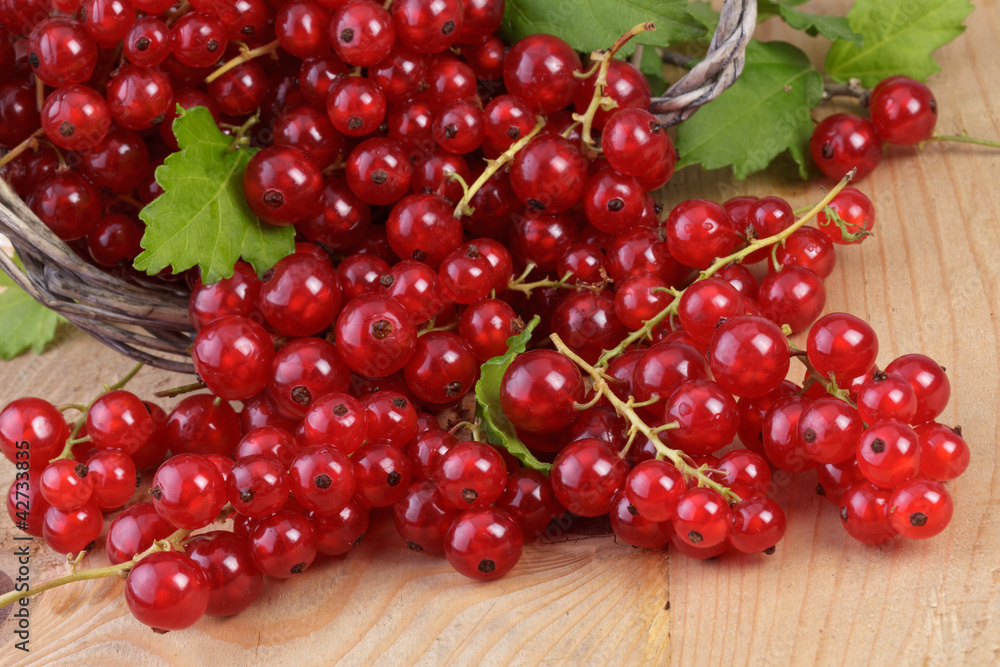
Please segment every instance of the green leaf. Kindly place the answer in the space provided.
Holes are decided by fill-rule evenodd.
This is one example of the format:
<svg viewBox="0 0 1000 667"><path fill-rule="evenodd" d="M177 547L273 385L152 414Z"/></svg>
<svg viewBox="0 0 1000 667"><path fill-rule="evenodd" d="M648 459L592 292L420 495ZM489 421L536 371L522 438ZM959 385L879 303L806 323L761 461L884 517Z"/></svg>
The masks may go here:
<svg viewBox="0 0 1000 667"><path fill-rule="evenodd" d="M181 150L171 155L156 171L156 180L166 192L142 210L139 217L148 225L141 243L144 250L135 261L135 268L154 275L169 266L177 274L198 264L205 284L232 276L236 261L243 257L259 274L272 267L278 260L294 251L294 228L262 224L249 207L243 194L242 179L247 164L258 149L248 148L228 151L234 139L220 132L207 108L197 107L190 110L181 110L172 127Z"/></svg>
<svg viewBox="0 0 1000 667"><path fill-rule="evenodd" d="M695 0L689 3L688 8L689 13L704 27L709 35L713 35L720 21L720 14L712 6L710 2L699 0Z"/></svg>
<svg viewBox="0 0 1000 667"><path fill-rule="evenodd" d="M30 348L37 354L41 354L48 343L54 339L57 325L64 320L61 316L37 302L5 273L0 270L0 287L6 288L0 294L0 321L3 325L0 329L0 359L9 360L19 355Z"/></svg>
<svg viewBox="0 0 1000 667"><path fill-rule="evenodd" d="M863 47L844 40L835 41L827 55L826 64L827 75L839 82L858 77L865 86L873 86L886 77L899 74L921 80L941 70L930 53L952 40L964 31L962 23L974 7L969 0L856 0L848 15L852 30L863 35Z"/></svg>
<svg viewBox="0 0 1000 667"><path fill-rule="evenodd" d="M588 54L599 49L610 48L619 37L638 24L651 21L655 22L656 30L638 35L619 52L626 57L632 53L636 44L666 47L671 43L704 37L705 29L688 11L686 0L507 0L501 35L510 44L530 34L549 33L560 37L581 53Z"/></svg>
<svg viewBox="0 0 1000 667"><path fill-rule="evenodd" d="M863 37L852 30L847 17L828 16L800 11L793 8L792 4L800 4L789 2L778 2L779 12L783 20L792 28L803 31L812 36L822 35L832 40L841 40L853 43L860 48L863 44Z"/></svg>
<svg viewBox="0 0 1000 667"><path fill-rule="evenodd" d="M521 333L508 339L508 351L503 355L495 357L484 363L481 368L481 376L475 387L477 403L476 415L481 421L488 440L491 444L504 448L526 466L546 473L551 469L551 465L537 460L516 435L515 428L500 408L500 391L503 375L516 356L524 352L532 332L540 322L540 318L536 315Z"/></svg>
<svg viewBox="0 0 1000 667"><path fill-rule="evenodd" d="M810 112L821 100L823 87L822 76L813 70L807 56L800 50L785 42L759 42L754 40L748 45L746 64L741 76L733 86L678 127L677 149L682 157L678 167L697 163L710 170L732 165L736 179L742 180L750 174L763 169L778 155L788 150L799 165L802 178L807 177L806 147L813 128Z"/></svg>
<svg viewBox="0 0 1000 667"><path fill-rule="evenodd" d="M658 96L665 92L669 85L664 77L663 64L659 54L655 48L644 48L639 69L646 77L650 84L651 90L654 97Z"/></svg>

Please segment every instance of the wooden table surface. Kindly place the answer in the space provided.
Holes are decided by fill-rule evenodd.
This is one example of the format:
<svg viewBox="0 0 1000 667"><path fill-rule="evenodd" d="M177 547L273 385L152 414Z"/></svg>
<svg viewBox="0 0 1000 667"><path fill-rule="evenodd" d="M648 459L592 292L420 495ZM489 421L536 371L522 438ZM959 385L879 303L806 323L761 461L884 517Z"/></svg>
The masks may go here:
<svg viewBox="0 0 1000 667"><path fill-rule="evenodd" d="M528 545L519 566L499 581L480 585L458 575L441 559L408 551L384 521L348 556L321 560L299 579L268 582L258 602L234 619L204 619L191 629L159 636L130 618L118 579L78 583L42 594L31 603L31 653L15 651L11 620L0 626L0 664L308 664L571 663L898 665L998 664L1000 657L1000 461L997 451L1000 410L1000 258L1000 151L973 147L933 145L925 149L888 148L882 165L860 184L877 205L876 236L858 247L839 250L838 266L827 282L827 311L849 311L870 321L881 338L880 364L909 351L927 353L947 367L954 393L942 421L961 425L972 450L972 466L961 479L951 484L956 514L945 533L926 542L897 539L874 548L848 538L833 505L814 494L815 475L777 475L777 498L788 511L788 533L774 556L730 554L712 563L630 547L609 536L565 535L558 544ZM967 23L968 33L936 53L944 71L929 80L939 102L939 132L1000 138L1000 73L994 41L1000 30L1000 10L995 0L981 0ZM130 362L75 331L41 358L30 354L0 366L0 404L24 395L43 395L56 403L79 402L128 370ZM819 199L820 184L798 182L781 166L740 183L723 173L680 172L663 195L667 206L694 195L722 200L737 194L782 195L796 207ZM62 560L38 541L32 549L31 576L37 582L62 573ZM168 373L145 369L132 386L142 394L182 383ZM15 572L13 530L4 516L0 530L0 571ZM825 43L796 35L796 42L821 63ZM788 38L788 31L772 20L757 33L763 39ZM843 14L845 2L813 2L817 10ZM0 483L5 491L14 473L6 461L0 467ZM85 561L93 568L107 562L99 549Z"/></svg>

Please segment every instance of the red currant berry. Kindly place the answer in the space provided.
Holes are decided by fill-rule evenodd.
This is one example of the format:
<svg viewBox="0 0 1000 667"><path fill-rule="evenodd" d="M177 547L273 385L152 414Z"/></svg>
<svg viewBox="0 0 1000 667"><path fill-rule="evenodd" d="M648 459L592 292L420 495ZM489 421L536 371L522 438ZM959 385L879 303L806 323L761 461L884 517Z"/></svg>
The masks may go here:
<svg viewBox="0 0 1000 667"><path fill-rule="evenodd" d="M60 17L46 19L37 24L31 32L27 43L28 51L28 61L35 73L36 77L49 86L56 87L72 83L84 83L91 78L97 61L98 45L89 32L76 20Z"/></svg>
<svg viewBox="0 0 1000 667"><path fill-rule="evenodd" d="M898 374L908 381L916 393L917 409L909 423L920 424L934 419L942 413L947 405L951 392L950 383L943 367L927 356L918 354L908 354L897 358L888 364L885 369L886 373Z"/></svg>
<svg viewBox="0 0 1000 667"><path fill-rule="evenodd" d="M831 237L835 244L852 244L861 242L871 231L874 225L875 213L873 204L867 196L855 188L849 187L837 194L828 206L837 216L827 216L825 211L820 213L817 217L817 227Z"/></svg>
<svg viewBox="0 0 1000 667"><path fill-rule="evenodd" d="M47 138L59 147L71 150L84 150L93 148L102 142L110 130L113 112L107 101L91 88L78 84L69 84L58 88L47 96L41 110L41 126Z"/></svg>
<svg viewBox="0 0 1000 667"><path fill-rule="evenodd" d="M336 514L325 516L317 514L311 514L310 519L314 527L318 538L317 549L319 553L330 555L340 555L346 553L356 546L360 545L369 526L369 519L370 511L368 507L352 499Z"/></svg>
<svg viewBox="0 0 1000 667"><path fill-rule="evenodd" d="M209 585L210 595L206 615L223 617L235 615L247 608L258 596L263 584L263 575L253 563L246 540L228 531L213 531L192 537L186 543L186 555L200 566Z"/></svg>
<svg viewBox="0 0 1000 667"><path fill-rule="evenodd" d="M825 175L834 179L840 179L852 169L858 169L854 180L859 180L873 171L882 158L882 139L871 122L860 117L844 113L838 113L826 118L815 127L810 142L810 149L814 162Z"/></svg>
<svg viewBox="0 0 1000 667"><path fill-rule="evenodd" d="M194 624L206 613L210 599L210 587L201 567L187 555L174 551L167 551L152 554L144 558L130 570L126 582L125 599L131 613L140 622L162 632L187 628Z"/></svg>
<svg viewBox="0 0 1000 667"><path fill-rule="evenodd" d="M767 498L751 498L736 504L732 509L732 529L729 536L729 542L737 550L746 553L773 553L774 548L784 535L786 528L786 520L784 512L776 502Z"/></svg>
<svg viewBox="0 0 1000 667"><path fill-rule="evenodd" d="M915 145L932 137L937 118L937 104L934 95L926 85L907 77L893 77L879 83L873 91L869 100L869 107L872 123L879 135L887 142L898 145Z"/></svg>
<svg viewBox="0 0 1000 667"><path fill-rule="evenodd" d="M904 424L890 421L872 423L863 433L861 438L858 442L856 454L860 470L867 480L881 488L892 489L918 473L920 465L920 448L919 439L915 432Z"/></svg>
<svg viewBox="0 0 1000 667"><path fill-rule="evenodd" d="M568 210L577 204L583 196L587 179L587 163L577 147L562 137L538 137L516 155L510 174L511 185L519 200L534 211L544 211L551 214Z"/></svg>
<svg viewBox="0 0 1000 667"><path fill-rule="evenodd" d="M671 212L665 224L666 242L671 255L681 264L694 268L703 269L709 267L715 258L727 255L732 249L735 243L735 226L725 209L717 204L706 200L688 200L677 205Z"/></svg>
<svg viewBox="0 0 1000 667"><path fill-rule="evenodd" d="M69 554L92 549L103 528L103 516L95 503L89 502L78 508L66 511L51 506L46 510L42 527L42 534L48 546L58 553Z"/></svg>
<svg viewBox="0 0 1000 667"><path fill-rule="evenodd" d="M536 34L521 39L510 50L504 62L504 83L508 92L525 100L537 113L550 114L564 108L574 100L580 84L574 75L583 68L579 56L566 42L552 35Z"/></svg>
<svg viewBox="0 0 1000 667"><path fill-rule="evenodd" d="M523 535L517 522L503 510L491 507L483 507L466 510L456 518L447 532L444 545L445 554L450 564L460 573L473 579L486 580L499 578L511 570L520 558L523 548Z"/></svg>
<svg viewBox="0 0 1000 667"><path fill-rule="evenodd" d="M887 541L897 534L888 519L888 508L891 491L877 488L865 480L853 485L844 492L840 502L840 516L845 528L850 535L859 541L869 544L877 544Z"/></svg>
<svg viewBox="0 0 1000 667"><path fill-rule="evenodd" d="M920 445L920 472L941 481L954 479L961 475L969 465L970 455L969 447L961 435L961 429L957 427L953 429L935 422L927 422L916 427L914 431L918 434Z"/></svg>
<svg viewBox="0 0 1000 667"><path fill-rule="evenodd" d="M891 495L888 502L888 518L893 530L904 537L911 539L926 539L941 533L950 521L953 511L952 499L946 488L937 481L922 479L915 479L902 483Z"/></svg>
<svg viewBox="0 0 1000 667"><path fill-rule="evenodd" d="M551 350L533 350L517 356L505 372L501 385L501 409L516 427L530 432L550 433L568 426L576 417L575 405L584 401L584 383L579 368L565 356Z"/></svg>
<svg viewBox="0 0 1000 667"><path fill-rule="evenodd" d="M548 477L534 469L522 468L511 473L507 480L504 490L495 503L496 507L508 513L519 524L523 536L533 537L543 534L551 521L565 512L555 495Z"/></svg>
<svg viewBox="0 0 1000 667"><path fill-rule="evenodd" d="M759 397L770 393L779 387L788 371L790 360L790 350L787 339L779 327L772 322L758 317L743 316L726 320L718 326L709 346L708 360L714 378L724 388L734 395L740 397Z"/></svg>
<svg viewBox="0 0 1000 667"><path fill-rule="evenodd" d="M788 325L794 333L804 330L814 322L822 311L826 300L826 291L822 279L810 269L798 266L786 266L780 271L768 274L761 282L759 290L759 302L763 316L779 325Z"/></svg>
<svg viewBox="0 0 1000 667"><path fill-rule="evenodd" d="M257 323L241 317L225 317L211 322L199 331L192 346L192 358L196 371L209 389L217 396L226 400L245 400L260 392L267 384L274 358L274 347L270 335Z"/></svg>
<svg viewBox="0 0 1000 667"><path fill-rule="evenodd" d="M207 525L216 519L226 501L224 477L206 455L182 454L173 457L162 464L154 475L150 491L157 513L176 527L193 530Z"/></svg>
<svg viewBox="0 0 1000 667"><path fill-rule="evenodd" d="M352 456L356 481L355 497L370 507L386 507L396 502L407 490L411 477L409 462L402 449L385 442L376 441L367 443L357 450Z"/></svg>
<svg viewBox="0 0 1000 667"><path fill-rule="evenodd" d="M274 514L258 520L250 534L250 552L254 565L267 576L279 579L287 578L301 573L311 565L316 556L318 539L312 523L305 516L286 510L281 510Z"/></svg>
<svg viewBox="0 0 1000 667"><path fill-rule="evenodd" d="M605 443L595 439L583 439L570 444L561 450L553 463L550 479L554 493L562 505L579 516L594 517L608 513L611 509L615 494L624 487L628 469L624 460Z"/></svg>
<svg viewBox="0 0 1000 667"><path fill-rule="evenodd" d="M396 41L396 29L390 13L378 3L367 0L360 0L356 2L349 2L337 8L330 22L330 33L333 50L345 62L354 66L364 67L376 65L389 55Z"/></svg>
<svg viewBox="0 0 1000 667"><path fill-rule="evenodd" d="M709 488L694 488L685 492L678 500L673 520L673 527L680 540L699 549L708 549L726 542L732 527L732 513L728 505L719 493Z"/></svg>
<svg viewBox="0 0 1000 667"><path fill-rule="evenodd" d="M132 560L134 556L148 549L155 541L167 538L174 532L175 528L157 514L151 502L144 502L132 506L122 511L111 523L106 536L105 546L109 561L114 565Z"/></svg>

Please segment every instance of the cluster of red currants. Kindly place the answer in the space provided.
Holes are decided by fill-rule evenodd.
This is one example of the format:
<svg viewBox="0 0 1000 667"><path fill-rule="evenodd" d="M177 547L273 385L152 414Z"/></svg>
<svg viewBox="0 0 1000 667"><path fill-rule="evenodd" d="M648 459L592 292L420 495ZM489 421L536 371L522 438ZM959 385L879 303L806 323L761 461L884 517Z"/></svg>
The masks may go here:
<svg viewBox="0 0 1000 667"><path fill-rule="evenodd" d="M862 178L872 172L880 162L883 154L883 141L893 145L908 146L919 144L932 138L937 118L937 104L934 95L926 85L909 77L891 76L878 83L867 98L870 120L847 112L834 114L817 123L810 141L810 151L815 163L826 176L837 179L852 168L857 168L857 178Z"/></svg>
<svg viewBox="0 0 1000 667"><path fill-rule="evenodd" d="M150 170L176 145L168 130L175 106L207 106L226 127L240 127L256 112L273 131L250 162L243 183L248 204L265 223L296 226L297 249L260 278L243 262L228 279L210 285L191 279L192 361L209 393L185 397L169 415L120 388L101 396L71 428L56 407L39 399L19 399L0 412L0 448L20 469L7 504L16 523L65 553L86 549L102 533L101 513L129 502L137 469L157 467L147 501L119 513L106 534L108 557L129 569L126 598L138 620L160 630L185 628L204 614L235 614L256 598L263 578L300 574L321 554L342 555L362 540L373 508L391 507L396 528L411 549L444 555L459 572L479 580L500 577L518 562L525 540L545 533L554 517L609 515L615 534L636 547L665 546L704 559L727 551L770 552L785 532L785 513L770 497L770 469L817 470L828 497L845 503L845 523L854 536L929 536L947 524L951 501L938 482L959 474L969 458L960 436L932 422L947 402L947 379L929 359L904 357L874 375L874 333L840 313L819 320L837 243L861 242L875 221L871 201L853 187L837 191L809 228L780 197L684 201L663 220L650 192L669 181L677 158L670 137L649 112L650 87L637 68L608 54L588 73L571 47L552 35L531 35L507 49L496 36L503 0L393 0L389 9L369 0L198 0L184 13L165 0L60 0L57 9L71 12L18 28L30 14L0 1L0 22L28 37L11 48L8 80L0 88L1 145L22 142L41 126L48 141L79 158L80 171L64 169L68 156L45 144L7 164L6 175L44 221L66 240L86 238L95 261L122 266L137 253L140 223L124 215L131 231L106 235L94 222L135 195L144 204L159 194ZM507 352L507 340L536 315L556 347L517 355L503 376L499 402L521 441L553 467L548 477L484 442L461 442L429 413L458 405L480 377L480 363ZM810 362L806 388L785 381L792 357ZM54 87L36 120L32 78ZM786 335L812 327L806 353L793 351ZM228 514L234 529L189 536ZM762 280L743 265L767 260ZM747 447L715 457L738 436ZM17 447L30 442L30 464Z"/></svg>

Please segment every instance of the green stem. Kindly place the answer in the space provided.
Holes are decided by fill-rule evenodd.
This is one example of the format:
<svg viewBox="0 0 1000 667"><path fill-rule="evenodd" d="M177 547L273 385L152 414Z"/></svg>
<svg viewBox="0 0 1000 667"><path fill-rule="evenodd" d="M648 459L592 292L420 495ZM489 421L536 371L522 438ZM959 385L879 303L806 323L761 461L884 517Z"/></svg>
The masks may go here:
<svg viewBox="0 0 1000 667"><path fill-rule="evenodd" d="M21 599L31 597L47 590L78 581L83 581L116 576L123 577L144 557L153 553L169 550L181 550L180 545L191 531L182 529L174 533L166 539L156 542L146 550L134 556L132 560L108 567L77 571L48 581L26 591L12 591L0 597L0 609L16 602Z"/></svg>
<svg viewBox="0 0 1000 667"><path fill-rule="evenodd" d="M37 147L39 138L44 135L44 130L39 129L32 134L0 158L0 168L1 168L28 150Z"/></svg>
<svg viewBox="0 0 1000 667"><path fill-rule="evenodd" d="M241 126L237 130L232 143L227 150L227 152L234 152L240 148L249 145L250 140L246 135L253 126L260 122L260 110L252 116Z"/></svg>
<svg viewBox="0 0 1000 667"><path fill-rule="evenodd" d="M206 387L203 381L200 380L194 383L156 392L153 395L159 398L170 398L197 391Z"/></svg>
<svg viewBox="0 0 1000 667"><path fill-rule="evenodd" d="M967 135L936 135L926 140L926 142L955 142L972 144L996 148L1000 148L1000 141L989 140L966 136Z"/></svg>
<svg viewBox="0 0 1000 667"><path fill-rule="evenodd" d="M849 391L838 386L834 377L829 378L820 373L809 360L805 352L791 345L793 351L792 356L802 363L806 369L807 373L807 382L804 383L803 391L809 388L810 384L817 383L824 387L827 393L855 408L858 406L851 400Z"/></svg>
<svg viewBox="0 0 1000 667"><path fill-rule="evenodd" d="M537 115L535 127L527 134L516 141L503 153L494 160L487 160L486 168L473 184L466 189L465 193L454 210L454 217L459 218L465 215L470 215L475 211L468 205L477 192L506 164L512 162L517 153L525 147L539 133L546 123L545 117Z"/></svg>
<svg viewBox="0 0 1000 667"><path fill-rule="evenodd" d="M593 389L602 394L612 405L620 416L626 419L630 424L630 431L640 432L652 442L657 452L657 459L667 458L686 478L697 480L698 485L713 489L730 502L738 502L742 499L730 489L709 477L700 469L689 464L685 454L679 450L672 449L663 443L657 433L673 428L677 428L677 424L668 424L653 429L637 414L631 396L628 401L623 401L611 390L599 369L589 364L578 355L571 351L557 334L551 334L550 338L558 351L573 361L593 379Z"/></svg>
<svg viewBox="0 0 1000 667"><path fill-rule="evenodd" d="M240 54L215 70L204 79L207 85L233 69L246 62L265 55L275 54L280 46L278 39L254 49L249 49L244 46L240 47Z"/></svg>
<svg viewBox="0 0 1000 667"><path fill-rule="evenodd" d="M84 440L76 438L79 434L86 422L89 411L97 400L106 393L124 388L137 374L144 364L139 363L117 382L111 386L106 385L103 392L99 393L87 406L73 405L74 408L83 407L81 416L74 423L73 427L61 453L50 461L72 458L72 447Z"/></svg>
<svg viewBox="0 0 1000 667"><path fill-rule="evenodd" d="M701 272L695 282L707 279L723 268L733 263L737 263L758 250L782 242L821 212L852 179L856 170L852 170L818 203L810 208L808 212L789 227L777 234L757 240L740 250L725 257L719 258L710 266ZM633 344L650 336L653 329L669 316L675 314L684 291L680 291L672 302L652 318L646 320L643 326L629 335L616 347L603 353L596 364L600 367L605 366Z"/></svg>
<svg viewBox="0 0 1000 667"><path fill-rule="evenodd" d="M616 104L612 98L605 96L605 92L610 64L614 56L626 43L639 34L657 29L652 21L635 26L619 38L610 49L594 51L591 55L591 60L597 62L597 75L592 98L585 113L573 115L574 120L582 122L582 139L585 149L593 149L596 143L592 133L594 119L598 110L602 108L609 110Z"/></svg>

